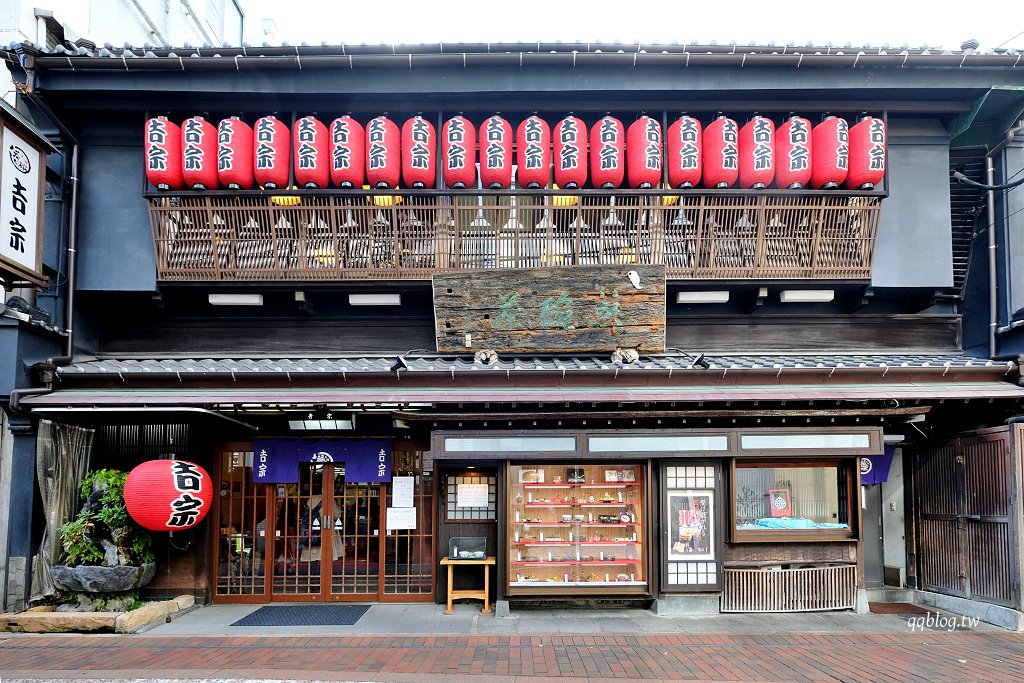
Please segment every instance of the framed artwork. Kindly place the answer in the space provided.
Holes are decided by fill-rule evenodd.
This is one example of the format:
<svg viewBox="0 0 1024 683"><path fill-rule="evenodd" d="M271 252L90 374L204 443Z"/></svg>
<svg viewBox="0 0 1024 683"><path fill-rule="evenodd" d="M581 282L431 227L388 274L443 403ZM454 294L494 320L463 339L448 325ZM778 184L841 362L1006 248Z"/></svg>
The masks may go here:
<svg viewBox="0 0 1024 683"><path fill-rule="evenodd" d="M543 469L523 469L519 471L519 483L544 483L545 479L545 474Z"/></svg>
<svg viewBox="0 0 1024 683"><path fill-rule="evenodd" d="M668 527L668 560L715 560L714 497L714 489L691 490L669 489L666 495Z"/></svg>
<svg viewBox="0 0 1024 683"><path fill-rule="evenodd" d="M621 481L624 482L635 482L635 470L623 470L621 474L622 474Z"/></svg>
<svg viewBox="0 0 1024 683"><path fill-rule="evenodd" d="M567 467L567 483L586 483L586 475L583 467Z"/></svg>
<svg viewBox="0 0 1024 683"><path fill-rule="evenodd" d="M791 517L793 514L789 489L771 489L768 491L772 517Z"/></svg>
<svg viewBox="0 0 1024 683"><path fill-rule="evenodd" d="M604 482L619 482L620 480L621 471L617 470L605 470L604 477Z"/></svg>

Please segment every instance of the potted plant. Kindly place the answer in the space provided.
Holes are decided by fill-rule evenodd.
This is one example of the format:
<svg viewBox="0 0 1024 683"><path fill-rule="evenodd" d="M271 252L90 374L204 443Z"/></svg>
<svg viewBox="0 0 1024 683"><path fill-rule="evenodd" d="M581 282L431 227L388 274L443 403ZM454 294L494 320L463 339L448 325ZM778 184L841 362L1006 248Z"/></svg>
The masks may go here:
<svg viewBox="0 0 1024 683"><path fill-rule="evenodd" d="M111 469L100 469L92 472L85 478L80 489L83 505L76 518L60 527L64 551L63 564L52 567L53 584L66 591L91 593L115 593L134 590L148 583L156 573L150 533L132 520L128 514L124 500L124 488L127 472Z"/></svg>

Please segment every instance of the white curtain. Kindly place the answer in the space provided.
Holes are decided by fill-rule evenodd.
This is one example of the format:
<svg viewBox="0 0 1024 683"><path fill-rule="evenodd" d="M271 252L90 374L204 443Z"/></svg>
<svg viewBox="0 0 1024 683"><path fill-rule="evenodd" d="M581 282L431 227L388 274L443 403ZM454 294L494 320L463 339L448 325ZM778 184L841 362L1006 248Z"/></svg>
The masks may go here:
<svg viewBox="0 0 1024 683"><path fill-rule="evenodd" d="M61 558L62 548L60 529L77 512L79 503L79 488L89 468L94 430L59 424L46 420L40 420L37 441L36 474L45 516L45 528L39 552L33 559L32 584L32 601L42 599L56 593L51 576L51 567Z"/></svg>

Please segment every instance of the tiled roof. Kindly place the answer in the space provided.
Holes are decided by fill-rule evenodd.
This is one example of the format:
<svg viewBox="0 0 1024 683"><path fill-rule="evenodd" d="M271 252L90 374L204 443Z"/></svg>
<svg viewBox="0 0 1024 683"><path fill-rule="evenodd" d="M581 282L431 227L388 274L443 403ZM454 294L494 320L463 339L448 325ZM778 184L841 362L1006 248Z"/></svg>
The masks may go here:
<svg viewBox="0 0 1024 683"><path fill-rule="evenodd" d="M405 355L369 356L333 358L103 359L81 361L57 369L62 376L108 375L152 376L161 374L202 375L263 374L267 375L318 374L384 374L393 372L399 356L406 367L399 367L399 372L427 373L548 372L621 372L702 371L709 369L728 371L767 371L789 369L819 370L944 371L951 369L983 369L1008 371L1016 367L1013 362L964 357L956 355L777 355L717 355L704 357L710 368L694 364L694 358L676 354L642 356L632 364L611 361L610 356L536 357L507 357L490 364L475 362L473 356L429 355L410 352Z"/></svg>

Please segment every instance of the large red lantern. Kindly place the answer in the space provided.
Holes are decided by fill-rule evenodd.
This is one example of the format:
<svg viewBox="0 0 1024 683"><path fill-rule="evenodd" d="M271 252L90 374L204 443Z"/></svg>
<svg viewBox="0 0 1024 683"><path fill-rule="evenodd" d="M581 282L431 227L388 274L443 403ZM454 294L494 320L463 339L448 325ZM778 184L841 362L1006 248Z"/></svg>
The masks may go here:
<svg viewBox="0 0 1024 683"><path fill-rule="evenodd" d="M147 120L145 129L146 178L158 190L180 190L184 188L184 180L182 174L181 132L179 127L165 117L158 117Z"/></svg>
<svg viewBox="0 0 1024 683"><path fill-rule="evenodd" d="M551 173L551 133L549 125L542 119L534 114L521 122L517 129L516 137L517 149L517 178L519 187L530 189L544 188L550 183Z"/></svg>
<svg viewBox="0 0 1024 683"><path fill-rule="evenodd" d="M695 118L683 115L670 125L667 134L667 168L669 187L674 188L692 188L700 181L702 171L702 128L700 122Z"/></svg>
<svg viewBox="0 0 1024 683"><path fill-rule="evenodd" d="M797 116L792 116L776 130L776 184L778 188L792 189L804 187L810 182L812 150L811 137L811 124L807 119Z"/></svg>
<svg viewBox="0 0 1024 683"><path fill-rule="evenodd" d="M775 129L774 122L767 118L756 115L741 128L739 135L739 184L741 188L763 189L773 181L775 174Z"/></svg>
<svg viewBox="0 0 1024 683"><path fill-rule="evenodd" d="M254 126L254 169L256 182L264 188L273 189L287 188L289 184L289 158L291 142L288 126L272 115L258 119Z"/></svg>
<svg viewBox="0 0 1024 683"><path fill-rule="evenodd" d="M445 122L442 128L441 137L442 173L444 183L448 188L461 189L474 186L476 178L475 160L476 142L476 129L469 120L461 116L455 116Z"/></svg>
<svg viewBox="0 0 1024 683"><path fill-rule="evenodd" d="M843 118L829 116L812 129L812 163L811 186L815 189L834 189L844 182L848 173L849 138L848 124Z"/></svg>
<svg viewBox="0 0 1024 683"><path fill-rule="evenodd" d="M873 189L884 179L886 164L886 133L884 120L867 115L849 129L849 170L846 180L846 187L850 189Z"/></svg>
<svg viewBox="0 0 1024 683"><path fill-rule="evenodd" d="M554 132L554 183L560 187L567 189L576 189L581 187L586 183L588 170L587 157L587 128L583 121L570 115L560 121Z"/></svg>
<svg viewBox="0 0 1024 683"><path fill-rule="evenodd" d="M297 119L293 126L295 183L304 188L319 189L328 188L330 176L330 158L331 146L326 126L312 115Z"/></svg>
<svg viewBox="0 0 1024 683"><path fill-rule="evenodd" d="M373 188L397 188L400 181L401 167L401 135L396 123L384 116L377 116L366 125L366 172L369 185Z"/></svg>
<svg viewBox="0 0 1024 683"><path fill-rule="evenodd" d="M253 189L254 183L253 154L253 130L237 116L220 121L218 128L218 177L221 185L231 190L246 190Z"/></svg>
<svg viewBox="0 0 1024 683"><path fill-rule="evenodd" d="M404 123L402 130L402 175L404 183L407 187L418 188L433 188L436 181L436 151L437 147L435 130L432 124L421 116L415 116Z"/></svg>
<svg viewBox="0 0 1024 683"><path fill-rule="evenodd" d="M129 515L144 528L155 531L173 531L191 528L200 522L210 510L213 499L213 483L208 473L200 465L182 460L151 460L138 465L129 474L125 482L124 493L125 502Z"/></svg>
<svg viewBox="0 0 1024 683"><path fill-rule="evenodd" d="M738 127L735 121L725 116L720 116L706 126L703 135L703 185L708 188L726 188L735 184L738 178Z"/></svg>
<svg viewBox="0 0 1024 683"><path fill-rule="evenodd" d="M626 134L622 122L612 116L605 116L592 127L590 135L591 149L590 156L591 178L594 187L604 189L614 189L620 187L624 179L626 165L625 152Z"/></svg>
<svg viewBox="0 0 1024 683"><path fill-rule="evenodd" d="M365 150L365 135L363 126L349 116L345 115L336 119L332 122L330 131L332 144L331 159L331 179L339 187L347 189L359 188L364 184L366 155Z"/></svg>
<svg viewBox="0 0 1024 683"><path fill-rule="evenodd" d="M629 186L634 189L655 187L660 183L662 176L662 131L660 123L652 117L642 116L631 125L627 132L627 174Z"/></svg>
<svg viewBox="0 0 1024 683"><path fill-rule="evenodd" d="M479 131L480 151L480 172L481 182L484 187L490 189L506 189L511 186L512 172L512 129L510 124L500 116L495 115L487 119L481 126Z"/></svg>
<svg viewBox="0 0 1024 683"><path fill-rule="evenodd" d="M218 154L217 129L202 117L196 116L184 121L181 128L182 166L183 179L187 187L198 190L218 190L217 152Z"/></svg>

